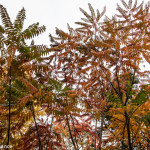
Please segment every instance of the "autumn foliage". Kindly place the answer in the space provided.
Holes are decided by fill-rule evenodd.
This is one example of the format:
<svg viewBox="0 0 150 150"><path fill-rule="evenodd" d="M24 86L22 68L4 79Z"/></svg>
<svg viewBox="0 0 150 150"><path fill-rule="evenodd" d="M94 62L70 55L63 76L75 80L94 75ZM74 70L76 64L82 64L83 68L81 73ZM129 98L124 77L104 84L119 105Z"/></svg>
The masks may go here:
<svg viewBox="0 0 150 150"><path fill-rule="evenodd" d="M150 20L149 5L144 3L138 4L136 0L127 2L121 0L123 6L117 5L117 14L109 18L105 16L106 7L101 12L93 9L92 5L88 3L90 14L80 7L80 11L84 14L85 18L81 18L82 22L76 22L79 27L74 29L68 25L68 32L64 32L63 30L56 28L56 36L49 35L51 43L50 47L43 45L35 45L33 39L30 45L26 45L26 39L31 39L45 31L45 26L39 27L39 23L33 24L23 31L23 24L26 17L24 8L19 12L14 23L11 22L6 10L1 4L0 7L0 13L3 25L0 25L0 117L0 141L1 145L12 145L14 150L27 150L31 149L48 150L60 149L63 150L71 149L79 150L83 149L88 150L106 150L117 149L126 150L143 149L147 150L150 149L150 97L150 87L149 70L142 67L144 62L148 67L150 60Z"/></svg>

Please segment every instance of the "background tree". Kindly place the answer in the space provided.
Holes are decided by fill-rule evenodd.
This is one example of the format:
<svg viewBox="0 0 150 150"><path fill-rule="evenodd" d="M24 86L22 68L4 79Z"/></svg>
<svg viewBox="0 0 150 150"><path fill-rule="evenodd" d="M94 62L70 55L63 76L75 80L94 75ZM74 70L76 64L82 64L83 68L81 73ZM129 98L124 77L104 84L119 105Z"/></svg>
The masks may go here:
<svg viewBox="0 0 150 150"><path fill-rule="evenodd" d="M96 17L93 9L89 3L89 7L91 11L91 15L90 15L82 9L81 10L87 18L83 19L86 23L80 22L76 22L84 27L75 30L71 29L71 33L67 34L61 30L57 29L56 32L63 41L63 43L60 42L58 47L52 48L59 51L56 51L58 59L64 58L71 57L72 61L72 65L70 61L70 67L74 70L75 76L78 82L77 84L81 87L80 91L86 91L86 94L88 97L91 90L92 101L95 105L96 100L93 96L102 95L107 102L110 102L109 107L114 107L109 110L109 117L113 119L110 120L124 123L121 125L111 122L114 126L116 124L117 126L112 129L110 125L106 128L110 132L108 133L113 133L115 143L118 138L118 143L117 147L121 145L122 149L128 148L129 149L133 149L137 143L138 139L140 139L139 145L145 140L145 148L149 144L146 142L149 137L147 135L149 129L139 121L135 116L139 116L139 119L142 119L148 112L147 106L145 107L145 102L149 100L148 93L142 97L142 101L140 107L135 97L141 92L140 81L137 83L137 79L144 75L148 75L148 72L142 72L139 65L143 59L143 56L149 63L149 51L148 44L149 46L148 38L149 34L148 30L149 22L146 18L149 14L148 6L143 7L143 3L137 6L137 0L133 5L131 0L130 0L128 4L123 0L122 3L125 9L121 8L119 4L117 9L120 14L115 16L110 19L106 17L103 23L97 23L97 28L94 19L97 20L98 14ZM94 86L97 86L100 85L99 89L101 89L105 86L103 90L99 91L99 94L95 93ZM99 30L95 34L91 31L94 27ZM141 138L139 130L140 131L145 130L142 137ZM142 108L143 114L138 115L140 108ZM138 131L134 131L135 123L138 127ZM140 88L135 88L136 84ZM98 102L102 105L102 100ZM97 107L94 107L94 111L96 111ZM113 148L113 144L112 145L108 148ZM95 35L95 38L94 38L90 35ZM99 110L102 108L98 105ZM114 112L118 114L114 116ZM147 36L147 39L143 38ZM105 90L109 88L109 91ZM100 110L99 114L102 114ZM122 138L119 137L121 134ZM111 144L113 142L111 139ZM104 83L106 84L99 84Z"/></svg>

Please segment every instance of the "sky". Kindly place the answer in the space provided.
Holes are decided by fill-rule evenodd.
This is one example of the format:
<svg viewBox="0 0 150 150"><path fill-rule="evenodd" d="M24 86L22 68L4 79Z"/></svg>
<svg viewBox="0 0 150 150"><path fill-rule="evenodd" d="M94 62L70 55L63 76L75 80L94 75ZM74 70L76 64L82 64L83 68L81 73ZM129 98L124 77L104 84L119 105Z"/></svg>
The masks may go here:
<svg viewBox="0 0 150 150"><path fill-rule="evenodd" d="M14 21L18 12L24 7L26 11L26 19L24 25L24 29L25 29L30 25L39 21L40 25L45 25L46 27L46 32L40 35L36 38L35 39L35 44L43 44L50 45L50 43L48 35L50 34L55 35L55 27L57 27L63 30L63 31L67 31L67 24L68 22L71 27L76 27L78 26L73 23L81 20L79 19L85 16L80 12L79 8L81 8L88 12L89 12L88 3L92 3L91 4L95 10L98 9L101 13L105 5L106 7L106 15L110 17L116 13L116 9L117 3L121 5L121 1L119 0L0 0L0 4L4 6L7 10L12 22ZM138 0L138 3L142 2L142 0ZM144 2L148 2L148 0L144 0ZM128 2L128 0L124 1ZM1 21L0 19L0 23L1 25Z"/></svg>

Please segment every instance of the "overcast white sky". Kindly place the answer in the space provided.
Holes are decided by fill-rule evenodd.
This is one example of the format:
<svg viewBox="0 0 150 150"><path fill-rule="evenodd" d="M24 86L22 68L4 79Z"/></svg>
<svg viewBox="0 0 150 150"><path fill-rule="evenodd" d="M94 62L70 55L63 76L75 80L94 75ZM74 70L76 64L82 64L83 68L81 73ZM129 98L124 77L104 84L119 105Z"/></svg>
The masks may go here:
<svg viewBox="0 0 150 150"><path fill-rule="evenodd" d="M106 15L110 17L116 12L116 5L117 3L121 4L121 0L0 0L0 4L4 6L7 10L10 17L13 22L19 10L23 7L26 9L26 18L24 26L26 28L33 23L39 22L41 26L42 25L45 25L47 29L46 32L41 35L37 38L36 39L35 44L44 44L48 45L50 44L49 39L48 37L49 33L55 34L55 27L65 30L63 31L67 31L67 23L71 24L70 25L70 26L75 27L75 26L74 22L79 21L81 17L83 17L82 13L80 12L79 7L80 7L89 12L88 5L88 3L91 3L94 9L99 9L101 13L102 10L105 5L107 10ZM142 0L138 0L138 3L142 2ZM144 2L148 2L148 0L144 0ZM0 19L0 23L1 25L1 21ZM128 3L128 0L124 0L127 1Z"/></svg>

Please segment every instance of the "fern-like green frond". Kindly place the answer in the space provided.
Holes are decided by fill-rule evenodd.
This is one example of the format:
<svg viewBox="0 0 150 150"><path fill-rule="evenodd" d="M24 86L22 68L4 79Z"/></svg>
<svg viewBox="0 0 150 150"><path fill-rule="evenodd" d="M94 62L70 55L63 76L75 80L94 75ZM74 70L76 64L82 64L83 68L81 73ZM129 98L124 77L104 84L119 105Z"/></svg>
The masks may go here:
<svg viewBox="0 0 150 150"><path fill-rule="evenodd" d="M49 51L49 50L46 45L42 45L44 44L40 45L36 45L35 48L38 55L39 53L39 56L44 56L48 55ZM38 59L38 57L36 56L34 57Z"/></svg>
<svg viewBox="0 0 150 150"><path fill-rule="evenodd" d="M5 32L4 28L0 25L0 50L4 45L5 38L3 34Z"/></svg>
<svg viewBox="0 0 150 150"><path fill-rule="evenodd" d="M5 32L4 28L0 25L0 34L3 34Z"/></svg>
<svg viewBox="0 0 150 150"><path fill-rule="evenodd" d="M8 14L6 10L6 8L1 5L0 6L0 13L3 25L6 27L4 28L12 29L12 23Z"/></svg>
<svg viewBox="0 0 150 150"><path fill-rule="evenodd" d="M27 28L27 29L22 32L23 37L26 39L30 39L36 36L37 36L46 30L46 27L44 25L40 27L39 28L39 23L35 23L31 25Z"/></svg>
<svg viewBox="0 0 150 150"><path fill-rule="evenodd" d="M20 31L23 27L24 21L26 17L25 10L26 9L22 8L17 15L16 20L14 22L14 26L16 29L20 29Z"/></svg>

